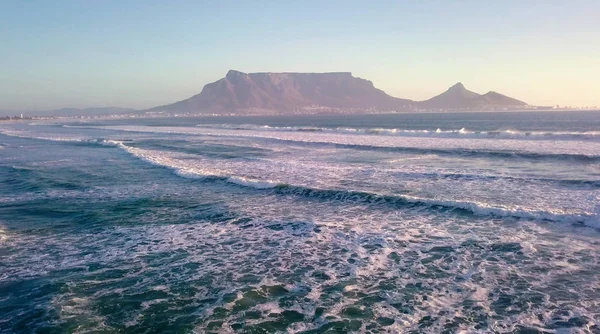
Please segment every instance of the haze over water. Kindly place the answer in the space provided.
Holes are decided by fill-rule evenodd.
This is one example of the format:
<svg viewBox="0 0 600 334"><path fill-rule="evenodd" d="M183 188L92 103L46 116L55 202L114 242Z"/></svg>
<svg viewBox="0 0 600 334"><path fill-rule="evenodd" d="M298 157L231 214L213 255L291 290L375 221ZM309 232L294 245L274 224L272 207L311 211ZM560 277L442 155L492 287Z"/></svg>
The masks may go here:
<svg viewBox="0 0 600 334"><path fill-rule="evenodd" d="M485 113L247 117L213 117L74 121L62 120L0 124L0 332L251 332L333 333L338 332L393 333L488 332L511 333L598 333L600 329L600 118L597 112L541 113Z"/></svg>

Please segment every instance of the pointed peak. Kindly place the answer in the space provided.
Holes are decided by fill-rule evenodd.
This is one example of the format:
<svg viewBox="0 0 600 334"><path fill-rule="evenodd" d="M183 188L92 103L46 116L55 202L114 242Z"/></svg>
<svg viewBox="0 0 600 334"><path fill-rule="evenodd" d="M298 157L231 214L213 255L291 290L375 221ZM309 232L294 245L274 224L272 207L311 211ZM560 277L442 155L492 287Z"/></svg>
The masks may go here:
<svg viewBox="0 0 600 334"><path fill-rule="evenodd" d="M506 96L495 91L490 91L486 93L482 96L493 97L506 97Z"/></svg>
<svg viewBox="0 0 600 334"><path fill-rule="evenodd" d="M462 82L459 82L449 88L449 90L464 89L466 89L464 85L463 86Z"/></svg>

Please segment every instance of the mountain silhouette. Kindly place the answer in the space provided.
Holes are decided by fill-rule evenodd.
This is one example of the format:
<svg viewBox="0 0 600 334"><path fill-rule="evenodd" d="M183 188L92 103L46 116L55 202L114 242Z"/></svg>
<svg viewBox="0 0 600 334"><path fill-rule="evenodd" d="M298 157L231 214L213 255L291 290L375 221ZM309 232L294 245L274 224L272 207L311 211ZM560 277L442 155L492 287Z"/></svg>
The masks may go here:
<svg viewBox="0 0 600 334"><path fill-rule="evenodd" d="M489 92L483 95L470 91L461 83L456 84L443 93L425 101L415 101L390 96L383 91L374 87L372 82L361 78L355 77L349 72L315 73L246 73L230 69L225 77L215 82L205 85L200 93L184 100L150 109L150 111L181 112L185 113L208 112L241 112L252 110L269 110L280 112L325 108L360 111L368 110L383 111L448 110L503 108L525 106L526 103L495 92Z"/></svg>

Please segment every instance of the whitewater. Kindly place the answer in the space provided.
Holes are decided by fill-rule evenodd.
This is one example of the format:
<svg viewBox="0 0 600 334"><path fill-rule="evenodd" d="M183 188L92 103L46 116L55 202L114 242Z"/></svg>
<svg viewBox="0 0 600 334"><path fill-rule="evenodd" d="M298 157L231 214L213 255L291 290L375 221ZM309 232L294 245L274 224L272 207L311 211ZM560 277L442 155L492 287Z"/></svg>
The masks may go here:
<svg viewBox="0 0 600 334"><path fill-rule="evenodd" d="M198 117L194 118L42 121L0 124L0 332L13 332L25 329L81 332L167 330L182 332L290 332L301 333L348 332L596 333L600 329L600 114L596 112L530 113L499 113L249 117Z"/></svg>

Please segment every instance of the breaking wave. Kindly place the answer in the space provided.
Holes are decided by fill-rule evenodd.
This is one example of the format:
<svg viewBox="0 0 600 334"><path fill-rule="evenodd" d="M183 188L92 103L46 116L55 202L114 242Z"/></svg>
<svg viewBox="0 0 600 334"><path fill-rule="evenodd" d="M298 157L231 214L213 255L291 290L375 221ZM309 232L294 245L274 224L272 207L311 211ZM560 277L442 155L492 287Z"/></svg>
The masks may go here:
<svg viewBox="0 0 600 334"><path fill-rule="evenodd" d="M457 210L461 210L480 216L508 217L535 220L551 221L556 222L576 224L582 224L591 227L600 228L600 221L597 213L572 213L561 210L556 210L552 209L547 211L531 210L525 208L513 207L497 207L481 202L459 201L427 198L405 195L383 195L360 191L344 190L324 190L283 184L276 187L276 191L279 193L291 194L328 200L356 201L377 204L390 204L402 206L422 206L435 208L452 211Z"/></svg>
<svg viewBox="0 0 600 334"><path fill-rule="evenodd" d="M439 129L434 130L418 129L382 128L364 128L342 127L324 127L302 126L277 126L246 124L198 124L197 127L203 128L237 130L249 130L293 132L317 132L351 134L361 134L414 137L436 137L459 138L463 137L478 138L528 139L535 140L600 140L600 131L587 131L583 132L561 131L528 131L508 129L489 131L472 131L465 128L446 130Z"/></svg>
<svg viewBox="0 0 600 334"><path fill-rule="evenodd" d="M501 145L492 141L480 147L460 146L465 143L452 143L453 146L448 147L425 145L425 142L411 143L396 140L388 141L378 136L347 136L337 135L297 136L292 134L282 135L260 131L236 132L229 129L221 131L195 131L191 128L171 127L132 127L110 126L108 127L93 127L99 129L104 129L128 132L195 135L221 137L239 137L258 138L305 145L332 145L336 147L360 150L396 152L419 154L431 154L472 157L480 156L494 158L518 158L534 160L570 160L580 163L595 163L600 162L600 156L593 148L586 151L580 151L581 146L574 143L563 142L562 147L547 142L543 145L544 150L540 150L541 146L536 146L534 151L529 144L528 149L524 150L515 145L515 149L508 149ZM588 145L598 145L595 142Z"/></svg>
<svg viewBox="0 0 600 334"><path fill-rule="evenodd" d="M14 131L2 129L0 133L7 136L28 139L33 139L49 141L62 142L84 142L89 141L94 139L83 137L49 137L41 135L33 135L27 132L15 130Z"/></svg>
<svg viewBox="0 0 600 334"><path fill-rule="evenodd" d="M20 132L13 132L1 131L5 135L34 139L118 147L137 158L158 166L169 168L181 177L201 179L205 181L212 181L225 182L233 185L262 190L270 190L276 193L329 200L354 201L371 204L386 204L435 208L450 211L458 210L481 216L508 217L586 225L591 227L600 228L600 219L597 213L591 212L573 212L557 209L542 211L513 206L507 207L490 205L486 203L471 201L457 201L442 199L417 197L406 195L387 195L353 190L335 189L322 189L290 184L282 181L259 179L238 175L231 175L217 169L178 166L173 160L168 157L154 154L150 151L126 145L124 141L108 140L99 138L67 137L48 137L27 135ZM509 157L517 156L534 159L556 158L595 162L600 161L600 156L591 156L572 154L515 153L507 152L470 150L454 150L382 147L375 146L334 144L340 146L353 147L361 149L378 150L376 149L409 151L415 153L459 154L468 155L478 155L483 154L492 156ZM585 181L592 186L597 185L596 181ZM573 182L582 182L575 179Z"/></svg>
<svg viewBox="0 0 600 334"><path fill-rule="evenodd" d="M536 152L514 151L502 151L487 149L448 148L450 149L436 148L400 147L393 147L365 145L334 143L338 147L345 147L360 150L378 151L420 154L434 154L446 156L453 156L476 157L480 156L483 157L507 159L514 158L518 158L532 160L551 160L568 161L570 160L581 163L595 163L600 162L600 155L593 155L573 153L548 153Z"/></svg>
<svg viewBox="0 0 600 334"><path fill-rule="evenodd" d="M321 189L289 184L284 182L269 180L264 180L234 175L228 175L217 170L198 168L181 167L174 163L170 158L151 154L151 151L128 146L121 142L108 140L106 144L117 146L135 157L155 165L171 169L179 176L198 179L202 179L206 181L219 181L250 188L262 190L269 189L279 194L299 196L324 200L351 201L369 204L380 204L389 205L423 207L452 211L458 210L479 216L509 217L523 219L549 221L561 223L579 224L600 229L600 218L597 213L587 212L570 212L565 210L551 209L545 211L535 210L519 207L492 206L486 203L470 201L459 201L419 197L407 195L391 195L379 194L362 191L335 189Z"/></svg>

